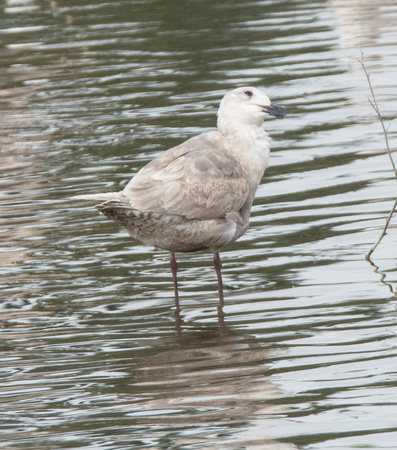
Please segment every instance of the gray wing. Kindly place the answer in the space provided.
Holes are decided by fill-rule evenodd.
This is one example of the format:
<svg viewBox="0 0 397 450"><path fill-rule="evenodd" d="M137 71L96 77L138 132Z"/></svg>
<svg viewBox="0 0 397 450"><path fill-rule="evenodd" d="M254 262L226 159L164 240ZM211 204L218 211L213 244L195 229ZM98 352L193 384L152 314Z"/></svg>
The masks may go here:
<svg viewBox="0 0 397 450"><path fill-rule="evenodd" d="M209 219L225 217L226 213L239 210L244 204L249 195L249 183L239 162L228 153L218 132L209 132L190 139L182 144L167 151L141 169L125 188L123 192L132 206L143 211L162 212L182 215L190 219Z"/></svg>

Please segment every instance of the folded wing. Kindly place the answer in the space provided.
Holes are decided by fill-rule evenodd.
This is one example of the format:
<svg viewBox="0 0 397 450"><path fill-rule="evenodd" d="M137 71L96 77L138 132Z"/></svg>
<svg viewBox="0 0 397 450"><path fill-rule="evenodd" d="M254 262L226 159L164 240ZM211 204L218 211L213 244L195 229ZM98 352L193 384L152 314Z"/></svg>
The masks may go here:
<svg viewBox="0 0 397 450"><path fill-rule="evenodd" d="M191 219L205 219L224 218L227 213L239 210L245 203L249 195L249 186L242 165L225 150L223 141L219 137L219 132L209 132L190 139L182 144L167 151L141 169L125 188L123 194L133 207L143 211L162 212L181 215Z"/></svg>

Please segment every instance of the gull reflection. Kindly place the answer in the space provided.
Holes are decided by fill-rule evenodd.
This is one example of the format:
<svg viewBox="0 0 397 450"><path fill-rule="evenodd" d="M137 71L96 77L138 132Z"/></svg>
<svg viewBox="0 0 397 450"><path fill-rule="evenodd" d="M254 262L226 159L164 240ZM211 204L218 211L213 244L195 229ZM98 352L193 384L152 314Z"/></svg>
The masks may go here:
<svg viewBox="0 0 397 450"><path fill-rule="evenodd" d="M156 427L172 424L186 430L196 427L210 427L212 431L209 436L207 431L185 434L181 431L178 444L182 445L203 443L214 448L226 448L217 446L235 442L247 449L297 449L293 444L280 443L266 434L266 419L286 414L290 407L282 402L284 395L267 374L269 360L279 355L282 351L262 348L253 338L230 333L219 337L217 330L202 330L193 332L184 331L174 343L176 348L171 348L170 342L161 342L167 349L134 361L137 366L133 374L135 380L133 384L134 400L138 402L139 410L130 414L138 424L145 425L156 423ZM263 421L263 428L258 429L258 422Z"/></svg>

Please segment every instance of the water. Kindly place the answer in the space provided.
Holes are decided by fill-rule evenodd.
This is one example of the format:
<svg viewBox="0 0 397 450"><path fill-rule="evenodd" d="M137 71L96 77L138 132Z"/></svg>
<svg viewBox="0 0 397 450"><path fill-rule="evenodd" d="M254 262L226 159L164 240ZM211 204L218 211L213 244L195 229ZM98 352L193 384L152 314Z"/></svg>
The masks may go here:
<svg viewBox="0 0 397 450"><path fill-rule="evenodd" d="M362 46L379 105L388 125L391 148L396 143L397 57L397 4L393 1L219 1L66 1L8 0L0 4L1 280L1 440L3 448L170 449L302 449L397 448L396 217L369 264L364 256L378 238L396 195L396 181L387 156L381 127L368 101L370 92L358 60ZM288 118L264 123L274 141L271 161L254 204L250 229L243 238L222 252L226 305L225 330L217 322L216 278L209 253L179 255L182 326L174 322L172 281L166 254L142 246L84 202L69 200L74 194L121 189L136 171L160 152L196 134L213 128L219 100L227 90L248 83L265 89L271 100L287 108Z"/></svg>

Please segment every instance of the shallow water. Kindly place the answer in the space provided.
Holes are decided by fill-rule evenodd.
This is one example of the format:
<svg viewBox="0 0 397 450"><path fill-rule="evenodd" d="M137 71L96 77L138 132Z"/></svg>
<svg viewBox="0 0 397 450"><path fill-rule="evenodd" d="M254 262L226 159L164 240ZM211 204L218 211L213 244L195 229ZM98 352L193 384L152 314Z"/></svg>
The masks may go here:
<svg viewBox="0 0 397 450"><path fill-rule="evenodd" d="M397 325L396 320L397 240L396 217L372 258L373 266L364 257L379 236L396 196L396 182L385 148L381 126L368 101L370 92L359 61L361 45L379 105L387 123L391 148L395 148L397 85L397 4L393 1L231 1L69 1L8 0L0 4L0 99L1 235L0 252L2 345L0 442L3 448L172 449L302 449L397 448ZM198 133L213 129L218 104L225 91L246 83L265 89L271 100L287 108L287 119L266 121L265 128L274 140L271 163L256 196L250 228L245 236L222 252L225 293L225 326L218 324L216 279L209 253L179 255L182 324L174 321L172 284L167 255L139 244L84 202L69 200L75 194L121 189L135 172L158 153Z"/></svg>

